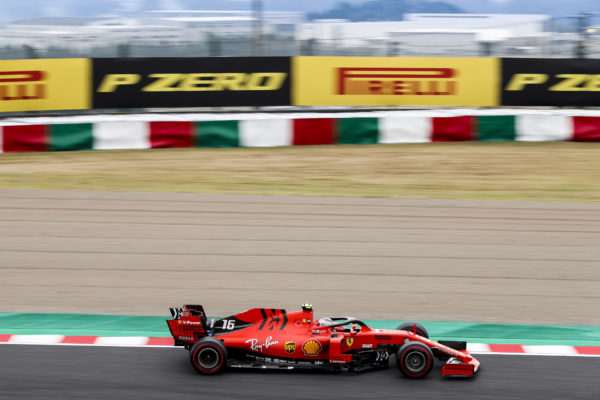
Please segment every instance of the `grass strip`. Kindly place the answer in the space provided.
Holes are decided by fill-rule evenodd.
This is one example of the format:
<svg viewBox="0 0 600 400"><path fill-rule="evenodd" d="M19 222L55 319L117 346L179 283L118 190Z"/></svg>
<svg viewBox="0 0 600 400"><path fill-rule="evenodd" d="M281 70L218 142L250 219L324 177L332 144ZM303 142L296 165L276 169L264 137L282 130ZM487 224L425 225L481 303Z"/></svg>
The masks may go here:
<svg viewBox="0 0 600 400"><path fill-rule="evenodd" d="M445 143L373 145L302 146L274 148L213 148L33 153L9 153L0 155L0 188L23 188L57 190L84 190L262 194L418 198L441 198L594 202L600 201L600 146L593 143L501 143L475 142L471 143Z"/></svg>

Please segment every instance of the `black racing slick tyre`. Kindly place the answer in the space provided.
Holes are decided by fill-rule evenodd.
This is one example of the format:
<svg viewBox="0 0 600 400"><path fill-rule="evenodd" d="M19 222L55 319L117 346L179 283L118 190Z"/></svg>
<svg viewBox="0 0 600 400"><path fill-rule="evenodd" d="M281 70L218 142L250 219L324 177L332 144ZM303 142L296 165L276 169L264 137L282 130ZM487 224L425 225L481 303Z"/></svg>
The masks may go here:
<svg viewBox="0 0 600 400"><path fill-rule="evenodd" d="M417 334L426 338L430 338L427 331L421 324L413 322L404 322L395 329L398 330L403 330L410 331L414 332L415 328L415 324L416 326L416 332Z"/></svg>
<svg viewBox="0 0 600 400"><path fill-rule="evenodd" d="M410 341L403 345L396 354L397 366L401 373L406 377L416 379L423 378L428 375L433 367L434 361L433 353L429 347L420 342Z"/></svg>
<svg viewBox="0 0 600 400"><path fill-rule="evenodd" d="M215 374L221 371L226 366L227 358L227 350L221 341L213 337L203 337L194 344L190 351L190 359L193 366L200 374Z"/></svg>

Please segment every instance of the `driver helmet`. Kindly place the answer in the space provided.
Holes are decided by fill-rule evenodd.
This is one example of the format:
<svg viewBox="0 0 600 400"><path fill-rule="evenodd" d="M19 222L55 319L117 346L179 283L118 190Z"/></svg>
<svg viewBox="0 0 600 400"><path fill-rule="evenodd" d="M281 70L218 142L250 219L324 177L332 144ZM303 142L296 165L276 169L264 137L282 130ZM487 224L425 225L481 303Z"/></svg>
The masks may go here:
<svg viewBox="0 0 600 400"><path fill-rule="evenodd" d="M317 323L318 326L330 326L334 324L333 320L330 318L322 318L318 320Z"/></svg>

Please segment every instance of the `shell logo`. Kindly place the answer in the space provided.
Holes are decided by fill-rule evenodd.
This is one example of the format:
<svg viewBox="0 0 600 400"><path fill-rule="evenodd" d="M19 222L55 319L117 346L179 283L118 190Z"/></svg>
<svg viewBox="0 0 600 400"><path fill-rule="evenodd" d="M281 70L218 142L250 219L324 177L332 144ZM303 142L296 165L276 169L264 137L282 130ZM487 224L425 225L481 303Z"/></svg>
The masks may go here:
<svg viewBox="0 0 600 400"><path fill-rule="evenodd" d="M320 342L314 339L309 339L303 343L302 348L303 351L306 356L317 356L322 349Z"/></svg>

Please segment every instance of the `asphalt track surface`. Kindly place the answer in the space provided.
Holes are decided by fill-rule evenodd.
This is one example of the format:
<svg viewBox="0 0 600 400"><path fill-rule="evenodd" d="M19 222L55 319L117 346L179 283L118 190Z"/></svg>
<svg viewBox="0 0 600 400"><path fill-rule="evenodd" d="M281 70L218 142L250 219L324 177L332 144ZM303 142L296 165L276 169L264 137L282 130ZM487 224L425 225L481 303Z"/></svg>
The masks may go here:
<svg viewBox="0 0 600 400"><path fill-rule="evenodd" d="M473 379L441 379L439 362L425 380L409 380L402 377L391 359L390 369L353 374L344 372L236 370L226 371L218 376L200 376L190 366L187 350L171 348L137 348L0 345L0 399L250 399L340 399L409 398L413 400L430 399L460 399L597 400L600 387L598 377L600 358L566 357L506 356L497 355L479 356L482 366L481 372Z"/></svg>
<svg viewBox="0 0 600 400"><path fill-rule="evenodd" d="M230 314L256 306L298 308L299 303L312 302L318 315L352 315L364 319L421 320L600 325L600 204L487 201L386 199L231 195L11 190L0 190L0 312L60 312L144 315L165 315L169 306L201 302L210 315Z"/></svg>

